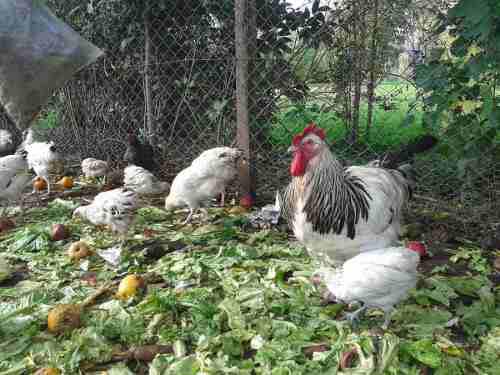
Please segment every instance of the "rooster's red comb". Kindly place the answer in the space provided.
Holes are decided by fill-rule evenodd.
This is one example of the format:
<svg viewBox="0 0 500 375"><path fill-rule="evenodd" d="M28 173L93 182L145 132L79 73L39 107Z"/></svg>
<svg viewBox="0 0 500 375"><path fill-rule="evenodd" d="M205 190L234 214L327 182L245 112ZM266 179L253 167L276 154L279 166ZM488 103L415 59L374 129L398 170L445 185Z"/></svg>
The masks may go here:
<svg viewBox="0 0 500 375"><path fill-rule="evenodd" d="M326 136L324 129L323 129L319 127L314 123L310 123L302 132L298 134L293 137L292 143L294 146L298 146L303 138L309 134L313 134L317 135L320 139L324 140Z"/></svg>

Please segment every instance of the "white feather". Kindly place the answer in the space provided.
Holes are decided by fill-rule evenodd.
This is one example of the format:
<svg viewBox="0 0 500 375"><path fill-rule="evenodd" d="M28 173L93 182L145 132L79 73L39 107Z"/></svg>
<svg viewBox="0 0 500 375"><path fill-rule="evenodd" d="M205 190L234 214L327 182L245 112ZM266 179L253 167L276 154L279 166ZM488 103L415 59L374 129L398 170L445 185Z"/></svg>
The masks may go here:
<svg viewBox="0 0 500 375"><path fill-rule="evenodd" d="M0 156L4 155L8 155L14 152L15 148L13 139L12 134L8 130L0 129Z"/></svg>
<svg viewBox="0 0 500 375"><path fill-rule="evenodd" d="M61 161L61 157L57 151L55 151L55 146L53 142L33 142L31 128L22 146L27 153L27 160L29 168L34 170L37 177L44 179L47 184L47 189L50 194L50 182L49 177L53 170L58 166Z"/></svg>
<svg viewBox="0 0 500 375"><path fill-rule="evenodd" d="M0 158L0 200L7 201L8 203L16 201L20 198L25 187L27 186L31 179L27 162L25 156L18 154L10 155Z"/></svg>
<svg viewBox="0 0 500 375"><path fill-rule="evenodd" d="M149 194L154 195L163 193L167 192L170 186L167 182L162 182L154 175L149 171L144 168L134 165L130 165L125 168L124 173L124 186L140 194Z"/></svg>
<svg viewBox="0 0 500 375"><path fill-rule="evenodd" d="M410 290L416 286L417 278L417 268L419 261L419 254L405 247L390 247L362 253L346 261L340 269L323 269L318 272L325 282L330 293L345 303L362 302L368 307L379 308L389 313L395 305L406 298Z"/></svg>
<svg viewBox="0 0 500 375"><path fill-rule="evenodd" d="M134 214L137 207L137 196L135 192L124 188L119 188L108 191L99 193L94 199L90 205L79 207L74 211L73 216L79 216L89 221L95 225L109 225L112 230L121 234L125 234L133 220Z"/></svg>
<svg viewBox="0 0 500 375"><path fill-rule="evenodd" d="M85 158L81 164L82 172L85 177L101 177L106 176L108 169L108 165L106 161L99 160L94 158Z"/></svg>
<svg viewBox="0 0 500 375"><path fill-rule="evenodd" d="M218 147L204 151L198 158L193 161L189 167L181 171L175 178L171 187L170 192L165 201L165 209L170 210L187 206L192 210L199 208L201 203L215 197L219 194L223 193L228 183L236 177L237 171L237 162L242 155L241 151L237 149L228 147Z"/></svg>

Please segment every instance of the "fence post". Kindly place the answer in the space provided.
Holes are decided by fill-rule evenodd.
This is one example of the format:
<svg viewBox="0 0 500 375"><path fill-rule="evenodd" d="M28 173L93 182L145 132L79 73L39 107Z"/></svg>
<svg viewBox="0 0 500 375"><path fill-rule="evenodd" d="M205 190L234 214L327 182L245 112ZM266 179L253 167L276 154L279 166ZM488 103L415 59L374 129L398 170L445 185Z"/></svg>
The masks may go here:
<svg viewBox="0 0 500 375"><path fill-rule="evenodd" d="M250 143L249 120L248 83L248 36L247 13L248 0L235 0L235 32L236 66L236 89L237 141L238 146L244 153L248 163L241 163L239 171L240 185L240 191L242 197L250 192L251 185L250 170Z"/></svg>

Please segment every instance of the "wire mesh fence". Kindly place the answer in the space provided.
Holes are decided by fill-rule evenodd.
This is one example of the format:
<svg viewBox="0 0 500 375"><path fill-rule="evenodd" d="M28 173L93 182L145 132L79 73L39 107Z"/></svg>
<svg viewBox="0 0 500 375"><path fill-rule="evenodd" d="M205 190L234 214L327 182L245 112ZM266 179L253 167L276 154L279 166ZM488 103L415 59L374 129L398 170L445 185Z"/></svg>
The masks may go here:
<svg viewBox="0 0 500 375"><path fill-rule="evenodd" d="M387 2L374 0L362 2L247 0L243 29L246 33L248 61L248 100L251 170L258 196L271 201L275 190L289 181L287 148L293 135L313 120L327 130L332 148L345 164L365 163L376 158L421 134L429 132L439 137L439 146L434 150L418 156L415 163L419 176L417 203L436 211L445 211L454 216L466 233L491 226L498 221L499 203L499 157L490 149L482 148L480 139L487 134L487 129L450 129L427 126L423 120L424 102L415 85L415 68L439 47L437 41L415 26L415 14L429 14L450 4L445 1L408 9L405 1ZM52 0L47 3L58 16L106 52L106 56L79 74L53 97L39 121L44 137L54 141L69 159L80 161L87 156L116 161L121 159L127 147L126 137L129 131L154 144L162 178L170 180L205 149L221 145L236 145L237 124L237 49L234 1L186 1L122 2L62 1ZM0 128L15 129L5 114L0 112ZM475 157L463 158L465 144L476 149ZM424 23L425 17L418 16L417 21Z"/></svg>

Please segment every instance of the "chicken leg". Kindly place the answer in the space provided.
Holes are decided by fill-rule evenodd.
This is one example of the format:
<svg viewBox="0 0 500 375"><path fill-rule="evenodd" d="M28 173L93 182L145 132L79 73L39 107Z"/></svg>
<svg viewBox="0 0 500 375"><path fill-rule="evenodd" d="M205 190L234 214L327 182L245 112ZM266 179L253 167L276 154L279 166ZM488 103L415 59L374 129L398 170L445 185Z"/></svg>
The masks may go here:
<svg viewBox="0 0 500 375"><path fill-rule="evenodd" d="M181 225L185 225L189 223L190 223L191 220L194 213L194 209L190 207L189 208L189 213L187 217L184 222L181 223Z"/></svg>
<svg viewBox="0 0 500 375"><path fill-rule="evenodd" d="M391 320L392 311L392 307L391 309L384 310L384 319L385 319L383 324L381 327L382 329L387 330Z"/></svg>
<svg viewBox="0 0 500 375"><path fill-rule="evenodd" d="M222 190L221 194L220 207L224 207L225 203L225 190Z"/></svg>
<svg viewBox="0 0 500 375"><path fill-rule="evenodd" d="M363 314L367 308L367 306L365 305L363 306L357 310L351 313L346 313L345 316L346 319L353 327L358 323L359 319Z"/></svg>

